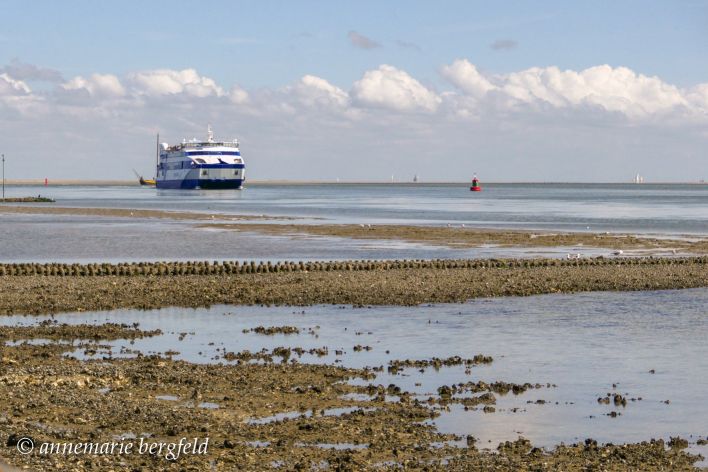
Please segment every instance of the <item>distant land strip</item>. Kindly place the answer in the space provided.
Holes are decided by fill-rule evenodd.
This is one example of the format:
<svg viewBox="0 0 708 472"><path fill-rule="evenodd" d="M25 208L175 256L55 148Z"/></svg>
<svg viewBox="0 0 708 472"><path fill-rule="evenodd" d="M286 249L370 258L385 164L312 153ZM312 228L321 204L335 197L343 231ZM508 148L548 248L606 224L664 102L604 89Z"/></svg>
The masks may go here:
<svg viewBox="0 0 708 472"><path fill-rule="evenodd" d="M388 180L338 180L332 179L310 180L264 179L260 180L249 180L245 186L291 185L295 186L302 185L398 185L423 186L430 185L468 186L471 181L471 176L469 180L454 181L446 180L431 180L414 182L410 180L397 180L392 182ZM129 186L140 187L140 182L136 179L47 179L47 188L54 186ZM583 185L594 186L635 184L629 181L591 182L571 181L481 181L481 185ZM657 185L697 185L708 186L708 181L657 181L636 184L639 187ZM45 186L45 179L9 179L5 181L5 186ZM146 186L146 190L155 187Z"/></svg>
<svg viewBox="0 0 708 472"><path fill-rule="evenodd" d="M563 260L552 259L426 260L250 263L224 262L172 262L105 264L0 264L0 314L44 314L62 312L122 309L151 309L171 306L196 307L218 304L308 305L319 304L374 305L415 305L423 303L464 302L473 298L601 291L632 291L708 287L708 256L679 258L630 258Z"/></svg>

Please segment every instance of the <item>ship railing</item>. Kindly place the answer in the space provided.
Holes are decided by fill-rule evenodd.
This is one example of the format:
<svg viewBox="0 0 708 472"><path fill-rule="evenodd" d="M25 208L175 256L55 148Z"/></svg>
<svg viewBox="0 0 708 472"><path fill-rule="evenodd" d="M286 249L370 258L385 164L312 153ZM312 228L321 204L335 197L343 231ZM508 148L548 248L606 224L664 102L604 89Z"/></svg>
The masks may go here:
<svg viewBox="0 0 708 472"><path fill-rule="evenodd" d="M213 147L220 147L239 148L239 143L229 142L213 142L211 143L182 143L173 146L169 146L167 150L171 151L185 149L197 149Z"/></svg>

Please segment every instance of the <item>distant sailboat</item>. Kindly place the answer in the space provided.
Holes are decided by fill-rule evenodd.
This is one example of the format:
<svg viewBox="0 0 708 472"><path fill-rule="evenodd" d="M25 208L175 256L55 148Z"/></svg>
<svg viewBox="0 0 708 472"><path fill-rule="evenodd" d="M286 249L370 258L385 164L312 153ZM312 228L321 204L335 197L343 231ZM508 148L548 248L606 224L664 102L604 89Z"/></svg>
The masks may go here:
<svg viewBox="0 0 708 472"><path fill-rule="evenodd" d="M644 183L644 177L637 173L634 179L634 183L636 184L640 184Z"/></svg>
<svg viewBox="0 0 708 472"><path fill-rule="evenodd" d="M414 183L417 183L419 180L418 176L419 175L415 174L413 180Z"/></svg>

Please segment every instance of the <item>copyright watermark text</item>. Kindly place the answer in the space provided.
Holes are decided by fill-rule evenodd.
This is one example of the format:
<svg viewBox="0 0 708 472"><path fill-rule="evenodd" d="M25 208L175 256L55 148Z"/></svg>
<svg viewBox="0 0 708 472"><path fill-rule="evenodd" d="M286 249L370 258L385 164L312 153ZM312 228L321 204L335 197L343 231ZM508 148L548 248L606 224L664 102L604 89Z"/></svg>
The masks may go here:
<svg viewBox="0 0 708 472"><path fill-rule="evenodd" d="M76 455L150 455L160 457L170 461L176 460L182 455L206 455L208 450L209 438L200 439L196 438L182 438L175 442L165 442L151 441L145 438L128 439L106 442L44 442L37 444L29 437L17 438L15 445L19 453L25 455L31 454L46 455L61 455L65 456Z"/></svg>

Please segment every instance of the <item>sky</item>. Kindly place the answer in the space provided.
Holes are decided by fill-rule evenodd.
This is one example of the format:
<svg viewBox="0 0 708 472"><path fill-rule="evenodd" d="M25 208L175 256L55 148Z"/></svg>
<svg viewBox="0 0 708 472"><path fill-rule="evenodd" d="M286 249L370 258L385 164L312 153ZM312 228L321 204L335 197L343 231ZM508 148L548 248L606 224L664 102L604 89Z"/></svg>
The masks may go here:
<svg viewBox="0 0 708 472"><path fill-rule="evenodd" d="M5 153L7 178L92 179L130 179L134 169L148 177L154 173L155 134L171 144L192 137L203 137L210 122L217 138L240 140L249 179L334 180L410 181L417 174L421 181L465 181L476 172L483 181L630 181L638 172L648 181L697 181L708 177L708 0L571 2L563 1L420 1L290 1L31 1L0 0L0 152Z"/></svg>

